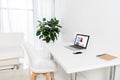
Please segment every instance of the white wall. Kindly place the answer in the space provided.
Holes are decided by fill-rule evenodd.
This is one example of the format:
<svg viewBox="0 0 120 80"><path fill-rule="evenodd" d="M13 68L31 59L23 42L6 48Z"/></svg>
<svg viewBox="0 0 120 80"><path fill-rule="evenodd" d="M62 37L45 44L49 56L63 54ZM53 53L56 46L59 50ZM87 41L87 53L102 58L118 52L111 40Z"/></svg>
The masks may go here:
<svg viewBox="0 0 120 80"><path fill-rule="evenodd" d="M95 50L99 50L103 52L112 53L116 53L120 54L120 35L119 37L120 31L119 31L120 29L120 0L56 0L56 17L60 19L63 27L62 34L64 41L73 41L74 38L76 33L90 34L90 41L88 47L89 48L91 47L95 49ZM99 80L104 80L100 78L99 78ZM95 76L96 74L92 75ZM90 79L93 80L95 79Z"/></svg>

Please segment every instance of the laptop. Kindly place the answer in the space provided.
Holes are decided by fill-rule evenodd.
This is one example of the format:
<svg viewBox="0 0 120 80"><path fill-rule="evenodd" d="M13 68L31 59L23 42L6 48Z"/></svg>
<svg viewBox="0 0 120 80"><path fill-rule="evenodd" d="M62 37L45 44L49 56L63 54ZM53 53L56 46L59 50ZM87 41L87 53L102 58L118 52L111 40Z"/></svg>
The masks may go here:
<svg viewBox="0 0 120 80"><path fill-rule="evenodd" d="M76 39L75 37L74 45L65 46L68 48L72 50L75 50L86 49L88 44L89 39L89 35L80 34L76 34Z"/></svg>

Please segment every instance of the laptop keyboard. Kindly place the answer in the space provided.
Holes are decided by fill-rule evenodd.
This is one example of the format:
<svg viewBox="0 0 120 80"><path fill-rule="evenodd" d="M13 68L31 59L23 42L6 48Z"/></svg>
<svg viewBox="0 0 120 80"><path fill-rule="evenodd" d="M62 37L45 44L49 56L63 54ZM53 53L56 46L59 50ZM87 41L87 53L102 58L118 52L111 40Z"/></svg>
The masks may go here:
<svg viewBox="0 0 120 80"><path fill-rule="evenodd" d="M69 46L71 47L79 49L85 49L83 47L72 45Z"/></svg>

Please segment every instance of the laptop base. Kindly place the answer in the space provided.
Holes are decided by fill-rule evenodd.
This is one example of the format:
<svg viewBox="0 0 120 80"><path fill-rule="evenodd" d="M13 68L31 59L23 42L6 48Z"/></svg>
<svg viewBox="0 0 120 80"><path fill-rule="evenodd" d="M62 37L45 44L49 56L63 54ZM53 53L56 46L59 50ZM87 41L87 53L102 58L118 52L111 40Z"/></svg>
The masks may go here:
<svg viewBox="0 0 120 80"><path fill-rule="evenodd" d="M67 46L64 46L67 48L73 51L76 51L84 49L85 48L77 46L71 45Z"/></svg>

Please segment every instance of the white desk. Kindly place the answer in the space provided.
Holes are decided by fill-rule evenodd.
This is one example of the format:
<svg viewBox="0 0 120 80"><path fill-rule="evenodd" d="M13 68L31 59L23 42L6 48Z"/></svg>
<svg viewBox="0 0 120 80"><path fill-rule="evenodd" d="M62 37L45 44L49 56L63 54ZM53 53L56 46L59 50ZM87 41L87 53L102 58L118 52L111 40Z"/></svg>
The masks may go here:
<svg viewBox="0 0 120 80"><path fill-rule="evenodd" d="M101 68L106 67L111 67L110 76L109 80L114 80L115 72L115 67L116 65L120 65L120 60L119 56L114 54L116 56L117 56L119 57L115 59L110 61L103 60L95 56L101 53L97 53L97 51L91 50L84 50L82 54L73 54L73 50L72 52L71 50L64 47L65 46L67 45L62 45L58 44L60 45L51 46L50 49L51 54L59 65L63 68L66 73L71 74L72 74L72 76L71 80L76 80L76 73L78 72L90 70Z"/></svg>

